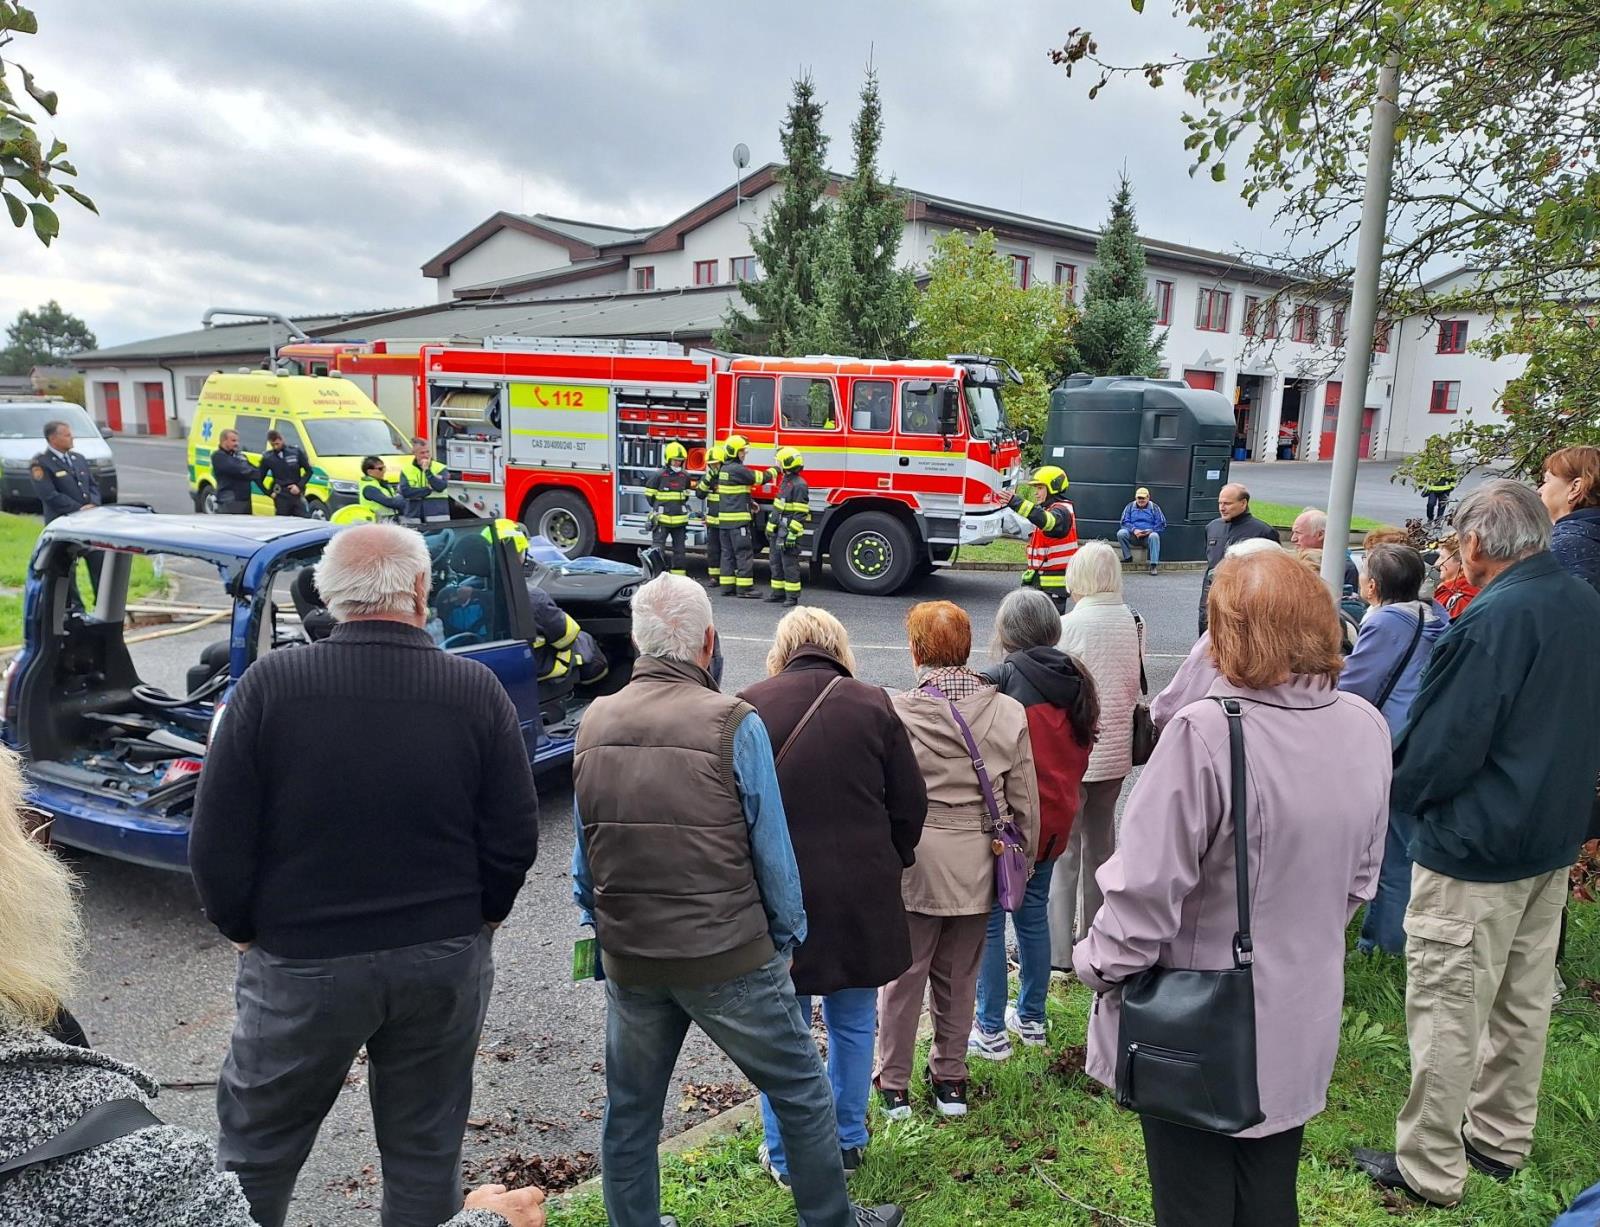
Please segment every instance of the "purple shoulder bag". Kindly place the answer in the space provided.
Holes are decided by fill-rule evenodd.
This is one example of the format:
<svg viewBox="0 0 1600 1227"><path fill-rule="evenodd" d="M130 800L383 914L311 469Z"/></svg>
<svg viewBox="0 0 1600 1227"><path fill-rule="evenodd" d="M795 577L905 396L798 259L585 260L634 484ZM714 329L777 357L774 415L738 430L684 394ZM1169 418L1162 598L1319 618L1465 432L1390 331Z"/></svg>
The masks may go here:
<svg viewBox="0 0 1600 1227"><path fill-rule="evenodd" d="M922 691L945 701L965 743L976 773L990 821L991 849L995 858L994 878L997 899L1003 911L1014 912L1022 906L1025 891L1032 869L1025 852L1025 842L1015 821L1001 819L990 778L970 727L954 703L932 682L921 687Z"/></svg>

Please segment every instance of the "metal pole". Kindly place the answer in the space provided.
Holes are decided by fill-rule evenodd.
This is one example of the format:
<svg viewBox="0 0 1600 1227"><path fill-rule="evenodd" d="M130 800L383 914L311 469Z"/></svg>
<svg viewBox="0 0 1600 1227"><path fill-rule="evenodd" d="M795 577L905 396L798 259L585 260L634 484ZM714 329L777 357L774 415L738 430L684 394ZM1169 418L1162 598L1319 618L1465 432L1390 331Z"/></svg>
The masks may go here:
<svg viewBox="0 0 1600 1227"><path fill-rule="evenodd" d="M1377 319L1377 303L1393 165L1400 71L1398 50L1390 52L1379 72L1377 95L1374 106L1362 213L1358 231L1358 245L1328 502L1328 521L1321 576L1337 598L1343 592L1343 576L1355 491L1360 433Z"/></svg>

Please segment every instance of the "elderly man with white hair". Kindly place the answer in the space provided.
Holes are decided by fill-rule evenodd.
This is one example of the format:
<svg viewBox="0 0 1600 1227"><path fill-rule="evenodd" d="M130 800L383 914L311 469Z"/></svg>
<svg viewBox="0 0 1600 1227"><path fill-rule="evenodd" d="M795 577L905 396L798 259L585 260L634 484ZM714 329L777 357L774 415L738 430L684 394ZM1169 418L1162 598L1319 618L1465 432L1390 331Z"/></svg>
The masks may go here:
<svg viewBox="0 0 1600 1227"><path fill-rule="evenodd" d="M1321 553L1325 547L1327 528L1327 514L1318 508L1307 507L1296 518L1291 528L1290 541L1297 551L1316 551L1315 561L1320 565ZM1344 561L1344 585L1353 592L1359 589L1360 576L1356 564L1346 551Z"/></svg>
<svg viewBox="0 0 1600 1227"><path fill-rule="evenodd" d="M594 926L607 993L606 1072L608 1100L602 1135L602 1175L605 1207L612 1227L655 1227L676 1221L661 1216L657 1145L667 1090L688 1026L695 1022L766 1096L777 1118L799 1219L809 1227L892 1227L904 1218L898 1207L852 1207L848 1197L830 1086L788 973L794 950L807 936L801 888L767 730L751 704L720 692L708 671L716 640L706 590L684 577L666 574L642 586L632 600L632 632L640 654L626 688L592 703L580 727L574 763L573 893L583 924Z"/></svg>
<svg viewBox="0 0 1600 1227"><path fill-rule="evenodd" d="M490 932L508 916L537 850L537 800L520 723L509 697L489 669L438 649L426 631L431 563L421 536L405 527L375 525L347 528L332 539L315 571L317 587L338 624L324 642L274 651L254 663L235 688L210 742L189 838L190 866L207 916L239 950L236 1024L218 1085L219 1164L237 1175L257 1224L284 1224L298 1173L357 1053L365 1046L375 1137L382 1163L384 1227L423 1227L450 1218L462 1205L460 1161L476 1051L493 981Z"/></svg>
<svg viewBox="0 0 1600 1227"><path fill-rule="evenodd" d="M1397 1120L1395 1151L1356 1150L1356 1162L1380 1185L1435 1205L1454 1205L1464 1192L1470 1167L1503 1182L1527 1161L1532 1145L1561 919L1571 865L1586 833L1600 751L1593 724L1600 707L1600 593L1567 573L1549 550L1550 522L1538 495L1521 483L1500 479L1481 486L1459 504L1454 519L1466 575L1482 592L1436 643L1406 722L1395 738L1392 807L1415 817L1409 848L1414 867L1405 918L1407 977L1406 1012L1412 1071L1410 1094Z"/></svg>

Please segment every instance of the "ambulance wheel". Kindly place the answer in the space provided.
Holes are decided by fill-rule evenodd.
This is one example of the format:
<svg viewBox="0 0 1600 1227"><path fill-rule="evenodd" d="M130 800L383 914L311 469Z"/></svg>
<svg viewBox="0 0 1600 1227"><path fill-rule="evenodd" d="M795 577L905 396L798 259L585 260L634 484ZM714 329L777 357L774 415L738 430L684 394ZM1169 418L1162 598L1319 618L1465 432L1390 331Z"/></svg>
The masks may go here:
<svg viewBox="0 0 1600 1227"><path fill-rule="evenodd" d="M217 514L217 503L216 492L213 486L202 482L194 497L194 504L196 512L200 514L213 515Z"/></svg>
<svg viewBox="0 0 1600 1227"><path fill-rule="evenodd" d="M325 522L329 517L329 511L326 503L322 500L312 497L307 499L307 509L309 518Z"/></svg>
<svg viewBox="0 0 1600 1227"><path fill-rule="evenodd" d="M546 537L568 557L580 557L593 554L597 543L596 525L592 513L581 496L571 490L555 489L544 492L531 501L523 517L523 522L530 534Z"/></svg>
<svg viewBox="0 0 1600 1227"><path fill-rule="evenodd" d="M836 581L848 592L871 595L888 595L900 589L913 575L917 560L917 551L910 532L901 521L888 513L872 511L853 516L836 530L830 546L830 557Z"/></svg>

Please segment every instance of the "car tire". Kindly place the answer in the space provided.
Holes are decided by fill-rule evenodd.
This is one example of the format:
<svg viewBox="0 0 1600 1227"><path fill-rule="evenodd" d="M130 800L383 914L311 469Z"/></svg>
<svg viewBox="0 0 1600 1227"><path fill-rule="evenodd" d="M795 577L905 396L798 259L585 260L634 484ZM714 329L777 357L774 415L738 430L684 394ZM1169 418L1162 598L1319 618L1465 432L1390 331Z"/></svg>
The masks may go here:
<svg viewBox="0 0 1600 1227"><path fill-rule="evenodd" d="M593 554L597 543L597 531L593 515L584 499L573 490L555 489L540 494L529 503L522 519L529 534L546 537L569 557L578 557Z"/></svg>
<svg viewBox="0 0 1600 1227"><path fill-rule="evenodd" d="M217 515L217 501L215 488L207 483L202 483L198 488L194 496L195 513L209 515Z"/></svg>
<svg viewBox="0 0 1600 1227"><path fill-rule="evenodd" d="M889 595L903 587L913 576L920 553L910 532L901 521L889 513L870 511L852 517L839 526L833 535L829 552L835 579L847 592L869 595Z"/></svg>
<svg viewBox="0 0 1600 1227"><path fill-rule="evenodd" d="M329 511L327 505L323 500L312 497L307 499L308 518L325 522L329 517Z"/></svg>

